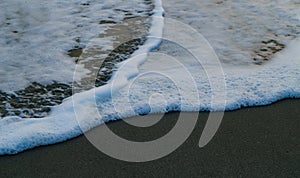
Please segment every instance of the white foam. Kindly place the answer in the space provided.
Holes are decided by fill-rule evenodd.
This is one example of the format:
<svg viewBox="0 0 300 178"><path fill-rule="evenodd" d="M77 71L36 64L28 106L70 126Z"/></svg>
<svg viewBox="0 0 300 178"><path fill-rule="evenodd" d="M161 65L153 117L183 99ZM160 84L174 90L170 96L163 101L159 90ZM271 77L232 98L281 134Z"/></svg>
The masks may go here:
<svg viewBox="0 0 300 178"><path fill-rule="evenodd" d="M102 20L112 20L115 22L120 22L124 19L124 14L113 9L129 9L134 6L138 10L145 10L146 5L139 1L132 0L127 2L120 0L109 1L105 0L91 0L87 1L77 0L64 1L56 0L47 1L39 0L29 0L25 1L15 0L5 0L0 2L0 22L0 34L1 38L0 43L0 91L16 91L24 88L33 82L38 82L44 84L48 84L54 81L68 83L72 82L76 63L74 59L67 55L68 51L76 46L87 49L95 47L113 50L111 39L103 38L96 38L100 34L104 34L104 31L111 25L107 24L98 24ZM81 68L82 73L77 72L77 78L78 80L90 72L82 66L77 65L77 69ZM133 15L137 15L136 11Z"/></svg>
<svg viewBox="0 0 300 178"><path fill-rule="evenodd" d="M95 118L98 113L93 112L94 100L94 96L100 100L104 100L110 97L111 93L116 91L125 86L128 82L128 80L138 74L138 70L137 67L147 59L147 52L159 45L163 26L163 10L159 0L156 0L156 5L153 11L153 15L152 26L148 35L158 37L155 39L150 39L146 41L144 46L134 53L132 58L123 63L119 64L120 66L125 65L120 72L122 77L117 78L113 76L111 82L104 86L85 92L76 94L73 96L65 100L61 105L54 107L49 117L41 118L22 119L17 117L7 117L0 120L0 128L1 132L0 139L0 154L12 154L41 145L56 143L69 139L81 134L83 129L85 131L105 121L104 117L102 118ZM76 106L87 111L87 113L77 113L77 115L84 114L84 118L89 120L80 120L77 122L74 110L74 106ZM79 127L78 122L86 122L82 123L83 127ZM73 107L73 101L75 102ZM111 119L117 119L112 117Z"/></svg>
<svg viewBox="0 0 300 178"><path fill-rule="evenodd" d="M294 1L272 0L255 0L242 2L238 0L224 1L200 0L202 1L188 0L173 0L171 4L166 0L164 4L164 7L166 11L166 17L178 20L191 26L206 37L215 50L221 61L228 64L240 66L253 64L253 59L257 55L253 52L260 50L262 41L267 41L271 39L275 39L280 43L287 45L295 36L299 37L300 31L299 11L300 7L296 0Z"/></svg>
<svg viewBox="0 0 300 178"><path fill-rule="evenodd" d="M199 62L192 57L178 54L176 59L166 55L148 53L160 44L160 38L163 34L163 11L160 0L156 0L152 24L149 37L144 46L135 52L131 58L119 64L118 69L108 84L82 93L78 93L67 99L60 105L53 108L49 116L44 118L23 119L16 117L6 117L0 121L0 154L14 154L38 146L60 142L74 137L104 122L141 114L174 111L198 111L223 109L223 101L211 105L211 94L220 92L217 87L212 92L206 71L194 63ZM228 65L223 66L227 88L225 109L230 110L239 108L243 106L251 106L268 104L283 98L300 97L300 50L300 40L294 40L286 49L267 64L260 66L235 67ZM184 38L178 41L184 45L189 46L191 52L196 53L206 52L206 48L197 43L196 36L191 36L192 39ZM210 63L207 57L202 67L210 67L214 70L214 63ZM177 36L176 28L170 28L166 33L171 36ZM160 99L152 100L154 96L164 96ZM197 98L200 94L200 104Z"/></svg>

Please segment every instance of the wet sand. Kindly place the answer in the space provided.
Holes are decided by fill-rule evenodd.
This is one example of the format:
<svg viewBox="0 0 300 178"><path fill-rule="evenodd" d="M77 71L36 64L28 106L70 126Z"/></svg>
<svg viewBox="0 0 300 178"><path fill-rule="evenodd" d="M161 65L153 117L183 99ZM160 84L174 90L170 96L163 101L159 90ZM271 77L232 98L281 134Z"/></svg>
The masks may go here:
<svg viewBox="0 0 300 178"><path fill-rule="evenodd" d="M260 107L246 108L226 113L220 128L211 142L203 148L198 148L198 142L208 115L208 113L200 113L198 122L193 132L187 141L175 151L166 157L154 161L143 163L130 163L113 159L99 151L90 144L84 136L79 137L63 143L29 150L14 156L4 156L0 157L0 167L1 177L201 177L300 177L300 166L300 99L293 100L284 100L268 106ZM123 137L141 141L156 138L168 132L172 127L176 121L178 113L169 113L156 125L146 129L136 128L127 125L122 121L112 122L108 124L111 129Z"/></svg>

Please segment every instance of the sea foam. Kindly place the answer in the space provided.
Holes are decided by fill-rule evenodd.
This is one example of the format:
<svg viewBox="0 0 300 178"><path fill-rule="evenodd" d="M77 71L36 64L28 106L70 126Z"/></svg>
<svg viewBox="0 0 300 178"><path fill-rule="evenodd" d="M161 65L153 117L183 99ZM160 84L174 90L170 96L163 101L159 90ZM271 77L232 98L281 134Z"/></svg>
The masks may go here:
<svg viewBox="0 0 300 178"><path fill-rule="evenodd" d="M82 131L86 131L106 121L104 118L95 118L97 115L93 109L94 97L100 100L104 100L110 97L112 93L117 91L128 83L128 80L132 78L138 74L138 70L137 67L143 63L146 59L149 51L157 47L160 43L162 35L163 23L163 14L164 12L160 1L156 0L152 15L152 26L149 31L149 36L156 37L147 40L143 46L141 46L139 50L132 54L133 58L126 60L126 67L122 67L122 70L120 71L121 77L115 77L114 75L107 85L103 86L84 92L76 94L71 97L66 99L62 104L53 108L49 116L44 118L36 118L24 119L17 117L6 117L0 120L0 128L1 132L0 141L0 154L15 154L21 151L42 145L52 144L66 140L82 134ZM82 109L86 109L86 113L82 113L87 120L78 121L74 110L75 110L74 106L79 107ZM84 126L80 127L77 122L84 122ZM118 119L112 117L110 119Z"/></svg>
<svg viewBox="0 0 300 178"><path fill-rule="evenodd" d="M221 79L226 85L226 98L221 98L212 104L213 93L221 93L225 91L221 88L212 88L208 71L213 71L219 69L214 67L215 63L210 63L210 58L204 58L200 62L196 59L206 48L193 39L203 39L199 35L187 36L175 42L193 55L189 57L177 55L177 59L164 54L149 52L160 45L162 36L173 37L177 35L179 30L187 30L183 24L182 29L174 28L173 24L164 23L164 11L160 0L156 0L152 18L152 24L147 41L134 53L130 59L118 64L118 69L114 74L108 84L91 90L76 94L66 100L60 105L53 108L49 116L44 118L38 118L24 119L16 117L7 117L0 120L0 154L14 154L37 146L51 144L64 141L79 135L105 122L142 114L176 111L197 111L220 110L231 110L249 106L265 105L284 98L300 98L300 40L296 39L287 46L285 50L278 54L269 62L260 66L235 67L228 65L222 66L222 74Z"/></svg>
<svg viewBox="0 0 300 178"><path fill-rule="evenodd" d="M0 34L1 38L0 43L0 59L1 63L0 68L0 88L2 92L16 91L24 89L33 82L37 82L45 85L50 84L54 81L62 83L72 83L75 66L77 69L77 78L79 82L82 77L87 77L90 71L82 65L75 64L75 58L68 56L68 51L74 49L79 49L88 50L92 48L97 48L102 51L113 50L113 43L111 37L104 35L104 37L98 38L98 34L105 34L107 29L113 24L100 22L105 21L109 21L115 23L121 23L126 16L125 13L131 13L131 16L138 16L144 13L148 7L143 1L135 0L126 1L118 0L111 1L101 0L91 0L87 1L77 0L64 1L56 0L51 1L33 0L24 1L14 0L3 0L0 5L1 10L0 13ZM122 9L130 9L123 13ZM135 8L131 11L129 10L134 6ZM96 58L101 58L98 56L92 56Z"/></svg>

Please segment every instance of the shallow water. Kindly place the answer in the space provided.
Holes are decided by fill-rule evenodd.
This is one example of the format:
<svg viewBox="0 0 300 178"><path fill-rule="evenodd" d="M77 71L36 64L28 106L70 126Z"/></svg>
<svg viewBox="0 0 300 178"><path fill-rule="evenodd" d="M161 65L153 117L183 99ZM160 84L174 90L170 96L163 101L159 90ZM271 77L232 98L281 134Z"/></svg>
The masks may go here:
<svg viewBox="0 0 300 178"><path fill-rule="evenodd" d="M300 0L289 1L275 0L261 0L243 1L235 0L231 1L221 0L203 0L199 1L191 0L172 0L171 2L167 1L163 1L166 12L166 17L178 20L189 25L203 35L209 42L215 50L221 62L232 65L238 65L261 64L271 59L275 54L283 49L292 40L300 36Z"/></svg>
<svg viewBox="0 0 300 178"><path fill-rule="evenodd" d="M37 117L45 117L50 110L50 107L59 104L66 98L72 95L72 92L77 92L91 88L95 86L103 85L109 79L115 63L125 60L136 49L144 42L138 39L145 38L149 25L149 13L153 7L152 2L141 0L126 1L118 0L113 2L107 1L97 0L85 2L74 0L67 3L59 1L44 2L36 0L23 2L24 1L13 0L15 1L2 1L0 4L2 10L0 13L0 34L1 38L0 43L0 82L0 117L11 116L17 115L24 118ZM100 68L107 68L107 72L98 73ZM118 46L123 44L123 51Z"/></svg>

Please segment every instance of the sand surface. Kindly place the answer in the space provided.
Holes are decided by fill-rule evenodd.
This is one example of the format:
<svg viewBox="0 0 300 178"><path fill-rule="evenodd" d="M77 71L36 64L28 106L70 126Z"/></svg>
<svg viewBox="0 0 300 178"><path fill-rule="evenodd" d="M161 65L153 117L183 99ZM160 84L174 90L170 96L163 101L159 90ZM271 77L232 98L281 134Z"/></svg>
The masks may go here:
<svg viewBox="0 0 300 178"><path fill-rule="evenodd" d="M0 170L2 177L175 177L275 177L300 177L300 172L299 168L300 162L300 100L285 100L268 106L248 108L230 112L226 112L221 126L214 138L208 145L200 149L198 146L199 139L208 115L208 113L200 113L198 122L193 132L187 141L174 152L167 156L158 160L144 163L130 163L114 159L106 155L99 151L90 144L84 136L79 137L63 143L29 150L14 156L4 156L0 157ZM156 125L146 129L132 127L122 121L112 122L108 124L113 131L125 138L138 141L149 140L160 137L169 131L175 123L178 113L169 113Z"/></svg>

